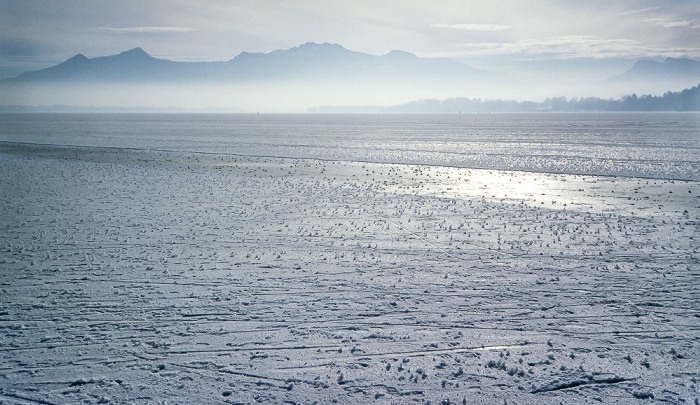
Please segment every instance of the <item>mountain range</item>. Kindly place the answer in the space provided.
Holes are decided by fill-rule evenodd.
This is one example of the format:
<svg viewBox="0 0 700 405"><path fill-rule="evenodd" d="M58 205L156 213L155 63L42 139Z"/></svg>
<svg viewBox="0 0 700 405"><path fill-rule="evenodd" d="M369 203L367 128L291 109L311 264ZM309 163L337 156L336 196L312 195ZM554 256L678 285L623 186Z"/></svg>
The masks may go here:
<svg viewBox="0 0 700 405"><path fill-rule="evenodd" d="M456 79L503 80L504 76L476 69L449 59L441 58L420 58L413 54L396 50L380 56L351 51L337 44L307 43L294 48L266 53L253 53L243 52L231 60L218 62L178 62L153 57L140 48L135 48L120 54L89 59L80 53L62 63L45 69L25 73L9 81L16 82L65 82L70 81L97 82L237 82L267 80L309 79L320 80L340 80L377 78L390 79L399 77L448 78Z"/></svg>
<svg viewBox="0 0 700 405"><path fill-rule="evenodd" d="M265 53L242 53L227 61L201 62L181 62L153 57L139 47L115 55L91 58L78 54L55 66L22 74L14 78L0 81L0 105L55 105L131 107L136 106L190 108L229 108L242 111L304 111L315 106L334 105L395 105L422 99L443 99L463 97L496 99L501 98L528 100L552 95L617 97L635 92L657 94L689 88L700 83L700 62L691 59L669 58L661 62L646 60L637 61L630 69L604 81L574 86L564 82L552 87L494 72L483 70L446 58L428 58L397 50L381 55L374 55L349 50L338 44L305 43L297 47Z"/></svg>
<svg viewBox="0 0 700 405"><path fill-rule="evenodd" d="M617 84L647 82L661 82L674 87L681 87L700 82L700 62L685 58L674 58L668 57L663 62L659 62L651 60L640 60L635 63L632 68L622 74L618 75L606 80L606 83Z"/></svg>
<svg viewBox="0 0 700 405"><path fill-rule="evenodd" d="M15 82L65 82L69 81L92 82L237 82L256 80L316 79L346 80L351 79L413 77L487 81L516 82L506 75L480 70L446 58L423 58L407 52L396 50L380 56L351 51L337 44L306 43L297 47L285 50L276 50L269 53L253 53L243 52L229 61L205 62L179 62L153 57L139 47L115 55L91 58L78 54L55 66L35 71L27 72L6 81ZM615 84L645 81L680 81L685 85L697 83L700 78L700 62L691 59L670 57L661 62L650 60L639 60L627 71L608 79L604 83Z"/></svg>

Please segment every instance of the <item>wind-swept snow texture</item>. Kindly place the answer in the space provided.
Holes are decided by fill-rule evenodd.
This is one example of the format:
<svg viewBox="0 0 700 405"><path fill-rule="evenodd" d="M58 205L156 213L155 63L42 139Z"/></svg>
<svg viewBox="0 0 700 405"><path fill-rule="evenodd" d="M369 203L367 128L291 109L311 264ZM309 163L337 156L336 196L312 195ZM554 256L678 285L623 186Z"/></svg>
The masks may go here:
<svg viewBox="0 0 700 405"><path fill-rule="evenodd" d="M566 174L334 159L266 157L197 151L174 151L104 146L79 147L15 142L0 143L0 404L119 403L501 403L697 403L700 396L700 243L700 184L695 180Z"/></svg>

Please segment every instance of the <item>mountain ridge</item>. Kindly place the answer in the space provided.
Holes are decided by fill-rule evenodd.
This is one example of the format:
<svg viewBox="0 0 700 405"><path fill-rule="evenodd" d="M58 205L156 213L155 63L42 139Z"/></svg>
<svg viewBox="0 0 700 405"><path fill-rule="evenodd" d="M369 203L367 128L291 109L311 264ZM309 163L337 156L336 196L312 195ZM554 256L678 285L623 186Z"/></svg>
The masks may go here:
<svg viewBox="0 0 700 405"><path fill-rule="evenodd" d="M688 58L676 58L668 57L661 62L647 59L638 60L630 69L623 73L612 77L605 81L609 83L620 82L643 81L653 81L668 80L697 82L700 78L700 61L696 61Z"/></svg>
<svg viewBox="0 0 700 405"><path fill-rule="evenodd" d="M225 61L205 62L181 62L155 58L139 47L113 55L90 58L78 54L57 65L36 71L27 72L5 81L17 82L116 81L155 81L159 82L180 81L242 81L254 79L266 79L317 78L321 79L336 78L360 78L364 76L395 77L399 75L453 78L458 79L504 79L503 75L487 72L449 59L439 58L424 58L405 51L393 50L383 55L374 55L349 50L338 44L308 42L293 48L262 53L242 52L233 58Z"/></svg>
<svg viewBox="0 0 700 405"><path fill-rule="evenodd" d="M548 94L612 97L628 94L657 94L673 89L681 89L696 85L700 80L695 68L700 62L681 58L670 58L663 62L639 61L630 69L627 79L570 84L566 82L551 83L528 80L520 81L508 75L482 70L448 58L427 58L397 49L378 55L349 50L338 44L308 42L292 48L274 50L267 53L242 52L228 60L203 62L175 61L154 57L139 46L116 54L91 58L79 53L54 66L30 72L0 82L0 103L11 105L49 105L53 104L130 106L138 103L155 106L186 106L190 108L232 106L243 111L302 111L310 107L328 105L395 105L419 99L477 98L530 100L543 99Z"/></svg>

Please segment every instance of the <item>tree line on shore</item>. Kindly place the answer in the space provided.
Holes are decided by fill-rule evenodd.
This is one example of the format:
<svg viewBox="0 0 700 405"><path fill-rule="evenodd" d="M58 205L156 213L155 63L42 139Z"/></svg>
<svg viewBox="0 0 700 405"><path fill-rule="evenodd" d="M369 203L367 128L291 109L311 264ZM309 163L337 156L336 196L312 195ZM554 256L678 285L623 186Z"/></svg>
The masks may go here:
<svg viewBox="0 0 700 405"><path fill-rule="evenodd" d="M700 85L677 92L668 92L661 96L646 95L638 96L634 94L617 99L604 99L596 97L566 99L565 97L559 97L549 98L542 102L507 100L488 100L464 98L453 98L442 100L426 99L395 106L384 108L384 112L534 112L543 111L564 112L587 111L700 111Z"/></svg>

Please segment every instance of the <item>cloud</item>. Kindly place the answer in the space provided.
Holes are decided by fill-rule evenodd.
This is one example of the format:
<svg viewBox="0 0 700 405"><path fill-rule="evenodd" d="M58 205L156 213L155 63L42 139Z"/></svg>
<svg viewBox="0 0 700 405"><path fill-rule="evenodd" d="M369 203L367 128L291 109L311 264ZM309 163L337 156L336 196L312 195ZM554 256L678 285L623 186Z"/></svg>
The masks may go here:
<svg viewBox="0 0 700 405"><path fill-rule="evenodd" d="M658 6L656 7L652 7L641 9L636 9L623 12L616 14L618 16L623 16L647 13L659 10L664 8L662 6Z"/></svg>
<svg viewBox="0 0 700 405"><path fill-rule="evenodd" d="M93 28L93 30L105 32L124 33L168 33L189 32L197 30L192 28L178 27L161 27L152 26L148 27L131 27L121 28L103 27L99 27Z"/></svg>
<svg viewBox="0 0 700 405"><path fill-rule="evenodd" d="M644 51L643 45L636 40L628 39L605 39L593 36L577 35L571 35L542 40L520 40L510 44L506 44L505 50L509 50L513 53L525 53L543 55L550 55L555 58L559 58L563 59L584 57L589 58L600 58L638 55Z"/></svg>
<svg viewBox="0 0 700 405"><path fill-rule="evenodd" d="M528 57L543 57L557 59L594 58L592 59L667 56L680 56L690 54L696 54L700 52L700 48L683 48L679 47L659 48L650 47L636 40L630 39L606 39L593 36L577 35L571 35L545 39L526 39L513 42L492 42L466 43L461 45L462 50L457 52L461 56L483 56L506 55L518 55ZM456 56L453 52L452 56Z"/></svg>
<svg viewBox="0 0 700 405"><path fill-rule="evenodd" d="M668 18L660 17L654 18L647 18L642 21L650 23L666 28L687 28L696 29L700 28L700 24L692 21L686 20Z"/></svg>
<svg viewBox="0 0 700 405"><path fill-rule="evenodd" d="M444 28L460 30L475 31L495 31L508 30L514 27L510 25L488 24L432 24L431 27L438 28Z"/></svg>

